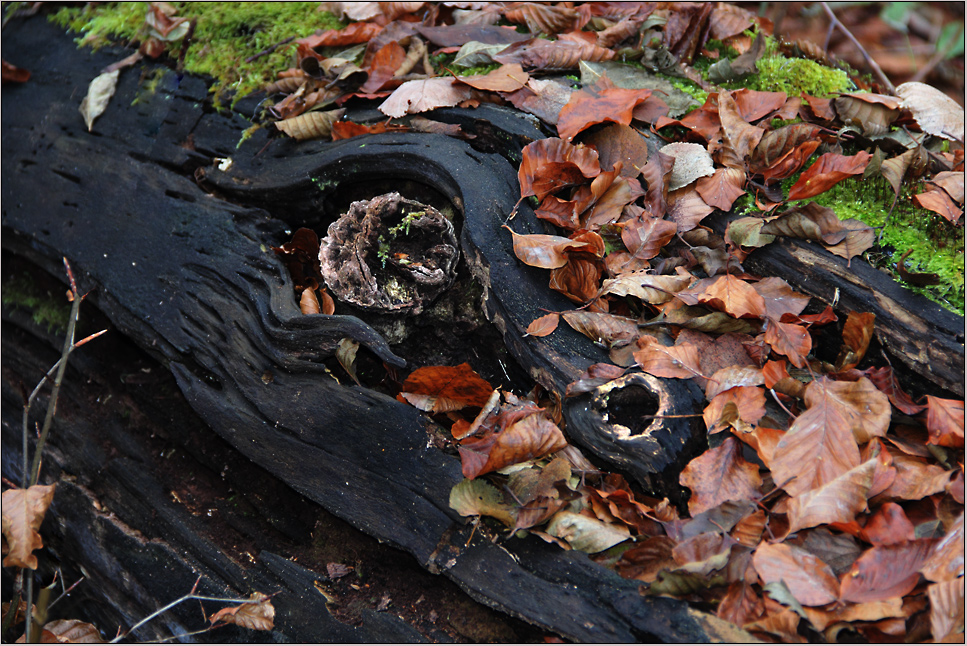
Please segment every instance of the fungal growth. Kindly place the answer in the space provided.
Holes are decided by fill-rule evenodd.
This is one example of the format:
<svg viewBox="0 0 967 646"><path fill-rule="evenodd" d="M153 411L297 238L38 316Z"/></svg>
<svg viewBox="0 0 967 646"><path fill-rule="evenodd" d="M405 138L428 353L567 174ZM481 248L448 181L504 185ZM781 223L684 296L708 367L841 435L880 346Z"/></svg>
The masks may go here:
<svg viewBox="0 0 967 646"><path fill-rule="evenodd" d="M328 227L328 235L321 240L319 255L322 274L336 298L362 308L382 312L393 312L416 315L452 284L455 277L459 251L452 223L434 207L403 198L399 193L388 193L369 200L353 202L347 212Z"/></svg>

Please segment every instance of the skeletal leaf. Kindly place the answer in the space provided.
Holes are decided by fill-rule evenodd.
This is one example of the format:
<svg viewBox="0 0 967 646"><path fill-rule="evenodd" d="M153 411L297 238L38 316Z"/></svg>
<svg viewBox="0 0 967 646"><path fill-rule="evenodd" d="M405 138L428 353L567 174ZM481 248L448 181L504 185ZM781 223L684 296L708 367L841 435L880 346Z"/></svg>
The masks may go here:
<svg viewBox="0 0 967 646"><path fill-rule="evenodd" d="M120 72L118 69L110 72L99 75L90 83L87 94L80 106L80 111L87 126L88 132L92 131L93 122L105 111L115 91Z"/></svg>
<svg viewBox="0 0 967 646"><path fill-rule="evenodd" d="M297 140L301 141L329 137L332 130L332 124L340 119L345 112L345 108L322 112L315 111L304 113L295 117L275 122L276 128Z"/></svg>

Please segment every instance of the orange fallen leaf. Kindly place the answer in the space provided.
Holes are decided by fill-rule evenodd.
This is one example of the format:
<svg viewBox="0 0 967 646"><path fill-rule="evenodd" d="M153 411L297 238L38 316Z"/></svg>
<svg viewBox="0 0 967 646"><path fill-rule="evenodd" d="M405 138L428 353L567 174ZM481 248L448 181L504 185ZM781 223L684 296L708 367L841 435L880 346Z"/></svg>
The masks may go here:
<svg viewBox="0 0 967 646"><path fill-rule="evenodd" d="M872 155L865 151L861 151L852 156L846 156L834 153L826 153L804 172L790 190L788 200L793 201L802 200L825 192L844 179L863 173Z"/></svg>
<svg viewBox="0 0 967 646"><path fill-rule="evenodd" d="M494 388L479 376L468 364L464 363L454 367L448 366L435 366L420 368L411 373L404 382L400 393L401 401L405 401L422 410L435 413L453 411L468 407L483 407L489 400Z"/></svg>
<svg viewBox="0 0 967 646"><path fill-rule="evenodd" d="M720 446L709 450L691 461L682 471L679 477L679 484L692 490L688 503L689 511L693 516L718 506L725 501L754 499L760 497L759 488L762 483L758 467L742 458L742 445L734 438L728 437Z"/></svg>
<svg viewBox="0 0 967 646"><path fill-rule="evenodd" d="M965 422L964 405L963 400L950 400L927 395L927 427L929 434L928 443L950 447L964 447L964 426Z"/></svg>
<svg viewBox="0 0 967 646"><path fill-rule="evenodd" d="M785 543L763 543L757 548L753 557L753 563L763 583L783 582L798 602L806 606L821 606L837 600L839 596L839 583L829 566L820 559L804 549Z"/></svg>

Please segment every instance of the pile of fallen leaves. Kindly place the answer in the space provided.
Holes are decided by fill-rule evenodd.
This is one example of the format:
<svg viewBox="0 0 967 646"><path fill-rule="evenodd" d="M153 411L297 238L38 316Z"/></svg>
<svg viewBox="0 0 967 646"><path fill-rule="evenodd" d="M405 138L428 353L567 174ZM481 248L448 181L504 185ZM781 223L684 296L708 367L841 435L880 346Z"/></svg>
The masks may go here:
<svg viewBox="0 0 967 646"><path fill-rule="evenodd" d="M272 109L279 129L298 138L348 136L428 125L404 117L447 106L502 102L535 115L558 135L526 146L520 168L521 199L533 199L537 216L557 227L559 235L518 235L508 225L520 261L550 270L549 285L581 307L540 316L527 331L534 336L553 334L561 319L610 351L613 364L596 364L566 393L573 396L632 371L698 382L709 400L703 414L712 448L689 463L679 481L692 492L683 515L671 503L635 492L620 475L600 472L566 441L559 400L497 391L467 366L419 368L404 382L399 397L447 423L466 478L452 489L451 505L464 516L496 518L512 534L533 533L566 549L583 550L626 577L641 580L643 593L672 595L714 606L716 614L766 639L802 641L821 632L826 639L960 639L963 631L963 402L931 396L917 402L902 390L890 366L859 368L875 332L873 315L849 312L843 325L841 351L834 362L813 355L813 334L839 319L831 308L805 315L809 297L795 293L783 279L751 277L740 268L746 252L784 235L814 240L849 260L873 246L875 231L808 200L846 178L882 175L900 198L902 183L929 178L912 200L958 225L963 205L963 114L928 86L907 83L895 96L863 91L824 97L714 88L688 66L710 32L755 63L756 41L747 30L761 20L734 6L616 3L493 6L487 3L325 3L358 23L299 41L298 63L269 90L286 94ZM674 117L658 88L616 86L606 68L587 65L635 52L643 62L653 35L682 77L697 79L711 91L703 107ZM762 213L735 221L721 237L700 223L716 209L726 211L748 191ZM323 110L355 98L377 99L389 120L374 125L346 121L343 110ZM443 53L457 54L452 63L497 64L488 74L439 76L431 61ZM576 90L554 72L592 70L593 81ZM646 140L671 131L683 140L650 152ZM495 24L500 20L526 26L538 38Z"/></svg>

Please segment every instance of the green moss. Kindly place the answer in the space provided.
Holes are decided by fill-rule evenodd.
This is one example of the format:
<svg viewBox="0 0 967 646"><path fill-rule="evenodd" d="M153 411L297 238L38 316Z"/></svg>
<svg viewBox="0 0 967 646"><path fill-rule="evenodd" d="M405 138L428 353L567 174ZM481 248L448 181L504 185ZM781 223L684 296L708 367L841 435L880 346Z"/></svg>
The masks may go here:
<svg viewBox="0 0 967 646"><path fill-rule="evenodd" d="M779 54L765 56L757 62L759 73L736 85L758 91L781 91L790 96L798 96L803 92L812 96L826 96L833 93L855 89L852 82L844 71L827 67L809 59L789 58Z"/></svg>
<svg viewBox="0 0 967 646"><path fill-rule="evenodd" d="M295 43L290 42L251 62L246 59L290 37L306 37L318 29L337 29L346 25L329 13L317 11L318 2L174 2L178 16L197 21L194 35L184 58L185 69L188 73L207 75L216 79L211 89L219 101L231 93L237 99L257 90L275 79L277 72L294 64ZM80 34L79 43L97 48L118 41L125 43L142 40L147 34L144 23L149 3L131 3L123 2L63 8L51 17L55 22ZM168 44L168 54L175 60L181 55L181 42Z"/></svg>
<svg viewBox="0 0 967 646"><path fill-rule="evenodd" d="M55 295L38 287L28 273L24 273L18 276L12 276L4 283L2 291L2 303L10 307L22 309L29 311L34 322L47 328L48 332L62 334L66 332L70 315L71 307L67 300L61 294Z"/></svg>
<svg viewBox="0 0 967 646"><path fill-rule="evenodd" d="M907 250L913 250L905 263L909 272L937 274L942 282L937 286L922 287L906 286L962 316L965 308L964 251L964 226L954 226L935 213L915 206L910 200L911 195L921 191L920 187L906 186L884 231L881 241L882 249L869 251L866 258L875 266L890 270L896 279L900 279L893 266ZM848 179L812 199L822 205L833 209L841 220L856 218L873 227L882 227L886 222L894 192L884 178L876 177L867 179Z"/></svg>

